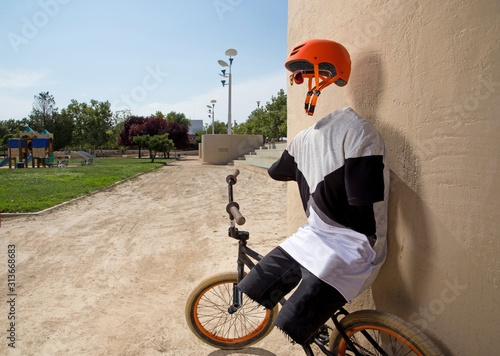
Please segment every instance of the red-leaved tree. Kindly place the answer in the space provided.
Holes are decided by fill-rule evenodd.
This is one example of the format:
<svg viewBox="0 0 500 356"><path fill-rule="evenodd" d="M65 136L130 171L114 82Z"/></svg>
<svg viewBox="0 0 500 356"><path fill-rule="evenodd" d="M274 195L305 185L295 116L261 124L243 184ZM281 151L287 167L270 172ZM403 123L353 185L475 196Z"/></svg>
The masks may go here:
<svg viewBox="0 0 500 356"><path fill-rule="evenodd" d="M131 116L125 121L123 130L120 132L119 137L118 144L123 147L134 146L133 137L138 134L137 129L137 125L141 125L148 119L141 116ZM133 131L135 134L131 136L130 133L131 126L135 126Z"/></svg>
<svg viewBox="0 0 500 356"><path fill-rule="evenodd" d="M124 127L119 137L119 146L135 146L133 139L136 136L148 135L151 136L161 135L168 133L168 137L173 141L176 148L181 149L189 147L188 129L186 126L175 121L168 122L162 117L157 115L150 117L132 116L125 122ZM141 147L139 147L139 158L140 156L140 151Z"/></svg>
<svg viewBox="0 0 500 356"><path fill-rule="evenodd" d="M176 148L181 149L189 147L188 129L186 126L175 121L167 122L167 128L166 132L169 134L169 138L173 140Z"/></svg>
<svg viewBox="0 0 500 356"><path fill-rule="evenodd" d="M158 117L149 117L144 123L144 127L145 133L143 134L147 134L151 136L160 135L162 135L168 131L167 128L167 122L165 119Z"/></svg>
<svg viewBox="0 0 500 356"><path fill-rule="evenodd" d="M124 123L124 127L122 131L119 136L119 146L134 146L138 145L132 140L137 136L148 135L152 136L165 134L167 131L167 124L166 120L160 117L152 117L132 116ZM142 147L138 146L139 150L139 158L140 156L140 151Z"/></svg>

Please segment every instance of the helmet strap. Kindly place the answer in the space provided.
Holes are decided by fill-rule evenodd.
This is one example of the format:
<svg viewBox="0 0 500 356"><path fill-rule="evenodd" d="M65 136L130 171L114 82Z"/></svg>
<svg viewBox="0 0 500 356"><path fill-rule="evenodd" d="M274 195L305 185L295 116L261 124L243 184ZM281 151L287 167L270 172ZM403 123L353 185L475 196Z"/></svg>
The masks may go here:
<svg viewBox="0 0 500 356"><path fill-rule="evenodd" d="M317 100L323 89L332 83L338 78L338 76L332 77L320 76L317 70L317 66L315 66L315 78L316 86L312 87L312 77L309 77L308 86L308 90L305 101L305 112L311 117L314 113ZM319 78L323 79L320 83Z"/></svg>
<svg viewBox="0 0 500 356"><path fill-rule="evenodd" d="M308 91L306 95L305 104L305 112L310 115L309 113L309 109L311 98L313 94L312 87L312 77L309 77L308 84ZM313 110L314 112L314 109Z"/></svg>

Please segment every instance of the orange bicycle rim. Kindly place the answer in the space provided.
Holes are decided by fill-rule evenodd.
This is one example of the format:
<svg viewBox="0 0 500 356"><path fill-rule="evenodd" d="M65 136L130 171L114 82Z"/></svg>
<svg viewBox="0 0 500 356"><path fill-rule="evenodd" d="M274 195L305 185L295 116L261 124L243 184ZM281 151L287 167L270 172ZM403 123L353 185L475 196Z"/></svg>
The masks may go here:
<svg viewBox="0 0 500 356"><path fill-rule="evenodd" d="M423 356L417 348L407 340L397 333L391 330L384 327L373 325L363 325L352 328L345 332L349 338L354 334L354 333L370 329L371 330L376 330L381 331L392 336L397 339L401 341L412 350L415 354L419 356ZM345 355L347 344L343 338L339 344L338 351L338 355Z"/></svg>
<svg viewBox="0 0 500 356"><path fill-rule="evenodd" d="M265 317L259 326L252 331L248 334L238 338L227 338L220 336L214 334L205 328L200 322L198 315L198 306L201 299L204 295L207 290L212 288L218 285L228 283L226 281L211 286L203 291L196 300L194 311L194 320L199 329L206 337L223 343L230 344L234 344L252 339L256 335L260 333L266 326L270 317L271 311L267 308Z"/></svg>

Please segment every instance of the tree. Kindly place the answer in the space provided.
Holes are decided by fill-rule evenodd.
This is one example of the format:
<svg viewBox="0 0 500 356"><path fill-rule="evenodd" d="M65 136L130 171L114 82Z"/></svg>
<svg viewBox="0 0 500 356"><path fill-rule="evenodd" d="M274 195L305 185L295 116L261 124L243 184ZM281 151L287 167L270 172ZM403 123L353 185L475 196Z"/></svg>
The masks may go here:
<svg viewBox="0 0 500 356"><path fill-rule="evenodd" d="M214 134L227 134L227 123L222 122L218 121L214 121ZM207 133L211 133L212 126L210 125L209 124Z"/></svg>
<svg viewBox="0 0 500 356"><path fill-rule="evenodd" d="M140 150L142 147L146 147L140 139L136 142L134 139L135 136L142 136L147 135L151 136L162 135L168 132L168 124L161 116L157 115L157 116L148 117L130 116L125 122L122 130L119 136L119 146L132 146L137 145L139 149L139 158L140 156ZM187 130L186 132L186 139L187 137Z"/></svg>
<svg viewBox="0 0 500 356"><path fill-rule="evenodd" d="M250 134L254 135L259 134L263 135L265 141L274 140L278 140L287 136L287 96L282 88L278 93L276 97L272 97L270 102L266 103L265 107L255 109L249 116L248 120L244 123L236 126L233 131L236 134Z"/></svg>
<svg viewBox="0 0 500 356"><path fill-rule="evenodd" d="M131 113L129 109L121 110L117 111L113 114L112 121L112 127L108 130L107 134L108 138L106 143L109 148L115 148L119 146L120 134L124 128L126 121L131 117Z"/></svg>
<svg viewBox="0 0 500 356"><path fill-rule="evenodd" d="M227 124L223 122L218 121L214 121L214 134L227 134ZM212 134L212 123L205 128L205 130L200 130L195 133L195 140L197 144L201 143L201 136L205 135L206 134ZM245 134L241 132L236 132L232 132L236 134Z"/></svg>
<svg viewBox="0 0 500 356"><path fill-rule="evenodd" d="M108 139L107 132L112 127L112 114L110 101L102 102L92 99L90 105L86 105L85 109L86 111L85 120L86 118L85 127L85 140L94 150L103 146Z"/></svg>
<svg viewBox="0 0 500 356"><path fill-rule="evenodd" d="M74 123L73 130L73 145L83 148L90 148L94 150L104 145L108 138L107 131L112 127L112 114L109 101L102 102L92 99L89 104L85 103L79 103L74 98L64 111L64 115L68 115L73 118Z"/></svg>
<svg viewBox="0 0 500 356"><path fill-rule="evenodd" d="M264 108L260 108L252 111L248 118L246 122L235 126L233 130L233 134L249 135L253 135L262 134L262 120L263 116Z"/></svg>
<svg viewBox="0 0 500 356"><path fill-rule="evenodd" d="M152 164L157 152L163 152L165 157L169 152L171 150L175 147L173 140L170 139L168 133L161 135L157 135L150 137L148 144L148 148L152 154Z"/></svg>
<svg viewBox="0 0 500 356"><path fill-rule="evenodd" d="M55 106L55 102L54 97L47 92L42 92L35 96L34 97L34 101L32 111L30 115L30 127L36 131L40 132L52 125L53 113L57 112L58 109Z"/></svg>
<svg viewBox="0 0 500 356"><path fill-rule="evenodd" d="M279 140L283 137L287 137L287 97L283 89L280 89L277 96L271 98L271 102L266 103L266 114L264 117L264 126L263 133L268 139L273 140Z"/></svg>
<svg viewBox="0 0 500 356"><path fill-rule="evenodd" d="M54 150L59 150L72 145L75 113L74 112L70 113L71 110L63 109L61 113L59 113L58 108L55 107L55 97L48 92L42 92L34 97L33 109L29 116L28 126L39 132L46 130L53 134L54 134Z"/></svg>
<svg viewBox="0 0 500 356"><path fill-rule="evenodd" d="M28 121L25 117L24 119L20 120L9 119L9 120L0 121L0 150L5 151L8 149L8 138L19 138L19 131L26 129L29 125Z"/></svg>
<svg viewBox="0 0 500 356"><path fill-rule="evenodd" d="M130 134L130 130L132 126L137 125L142 125L146 120L146 118L142 116L131 116L124 122L124 126L122 131L121 132L120 131L118 144L121 146L127 147L134 146L133 137L135 136Z"/></svg>
<svg viewBox="0 0 500 356"><path fill-rule="evenodd" d="M153 115L151 116L154 117L158 117L164 119L165 119L165 115L160 111L155 111L157 112Z"/></svg>
<svg viewBox="0 0 500 356"><path fill-rule="evenodd" d="M62 150L66 148L71 146L73 139L74 121L72 116L70 115L63 109L61 113L55 112L53 114L53 124L45 128L54 135L54 139L53 146L55 151Z"/></svg>
<svg viewBox="0 0 500 356"><path fill-rule="evenodd" d="M191 127L191 122L190 120L186 118L185 114L181 113L177 113L173 111L171 111L171 112L167 114L166 118L165 118L167 122L176 122L185 126L189 131L190 125ZM159 113L162 115L161 112L156 112Z"/></svg>
<svg viewBox="0 0 500 356"><path fill-rule="evenodd" d="M81 117L82 108L76 99L72 99L70 103L66 108L62 109L61 114L66 120L70 120L73 122L72 127L72 131L67 135L71 137L71 145L83 147L84 143L84 128L83 121ZM57 140L57 138L54 133L54 140Z"/></svg>
<svg viewBox="0 0 500 356"><path fill-rule="evenodd" d="M139 136L134 136L133 141L139 146L146 147L150 153L151 162L154 163L154 158L155 160L157 152L163 152L165 156L170 150L174 148L174 142L168 137L168 133L160 135L155 135L151 136L147 134Z"/></svg>
<svg viewBox="0 0 500 356"><path fill-rule="evenodd" d="M7 126L2 123L4 122L0 121L0 140L4 137L9 134L9 130Z"/></svg>
<svg viewBox="0 0 500 356"><path fill-rule="evenodd" d="M140 131L136 125L142 125L146 120L146 118L142 116L130 116L124 123L123 128L119 135L118 144L123 147L129 147L137 145L133 142L133 137L138 135L139 130ZM140 145L139 147L139 159L140 157Z"/></svg>
<svg viewBox="0 0 500 356"><path fill-rule="evenodd" d="M141 124L135 124L130 127L129 132L129 138L130 138L132 142L136 144L138 148L138 158L141 158L141 148L146 147L145 145L145 141L139 141L135 140L135 137L142 136L146 135L145 124L143 123Z"/></svg>
<svg viewBox="0 0 500 356"><path fill-rule="evenodd" d="M15 135L13 134L8 133L3 136L0 142L0 149L3 151L7 151L8 149L8 140L12 138L15 138Z"/></svg>
<svg viewBox="0 0 500 356"><path fill-rule="evenodd" d="M135 135L137 136L133 136L132 141L138 146L139 150L139 157L137 158L141 158L141 156L140 152L141 148L146 147L149 139L149 135ZM151 153L150 151L150 155L151 157Z"/></svg>
<svg viewBox="0 0 500 356"><path fill-rule="evenodd" d="M167 132L168 130L168 124L166 120L160 117L148 117L144 123L144 126L145 134L149 134L151 136L157 135L161 135Z"/></svg>
<svg viewBox="0 0 500 356"><path fill-rule="evenodd" d="M21 131L25 129L29 126L29 122L28 119L24 118L20 120L11 119L2 121L0 121L0 126L5 127L8 131L9 134L12 134L17 135L19 131Z"/></svg>
<svg viewBox="0 0 500 356"><path fill-rule="evenodd" d="M195 133L195 141L197 144L201 143L201 137L206 134L206 131L202 130L200 130Z"/></svg>
<svg viewBox="0 0 500 356"><path fill-rule="evenodd" d="M175 121L170 121L172 122L167 122L167 126L166 131L169 135L170 139L173 140L174 144L177 149L183 149L189 146L188 130L186 126L179 123Z"/></svg>

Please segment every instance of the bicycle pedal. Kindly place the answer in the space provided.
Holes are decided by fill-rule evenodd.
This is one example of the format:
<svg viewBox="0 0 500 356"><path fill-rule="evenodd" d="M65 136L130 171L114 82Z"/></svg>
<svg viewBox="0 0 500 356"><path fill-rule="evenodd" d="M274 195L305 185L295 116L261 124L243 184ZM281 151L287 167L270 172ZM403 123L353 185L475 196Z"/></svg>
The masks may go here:
<svg viewBox="0 0 500 356"><path fill-rule="evenodd" d="M320 334L317 336L317 340L321 342L321 343L325 345L329 343L330 340L329 335Z"/></svg>
<svg viewBox="0 0 500 356"><path fill-rule="evenodd" d="M325 345L329 343L330 339L329 334L330 336L329 329L332 329L327 325L326 324L319 328L316 338L321 342L321 343Z"/></svg>

